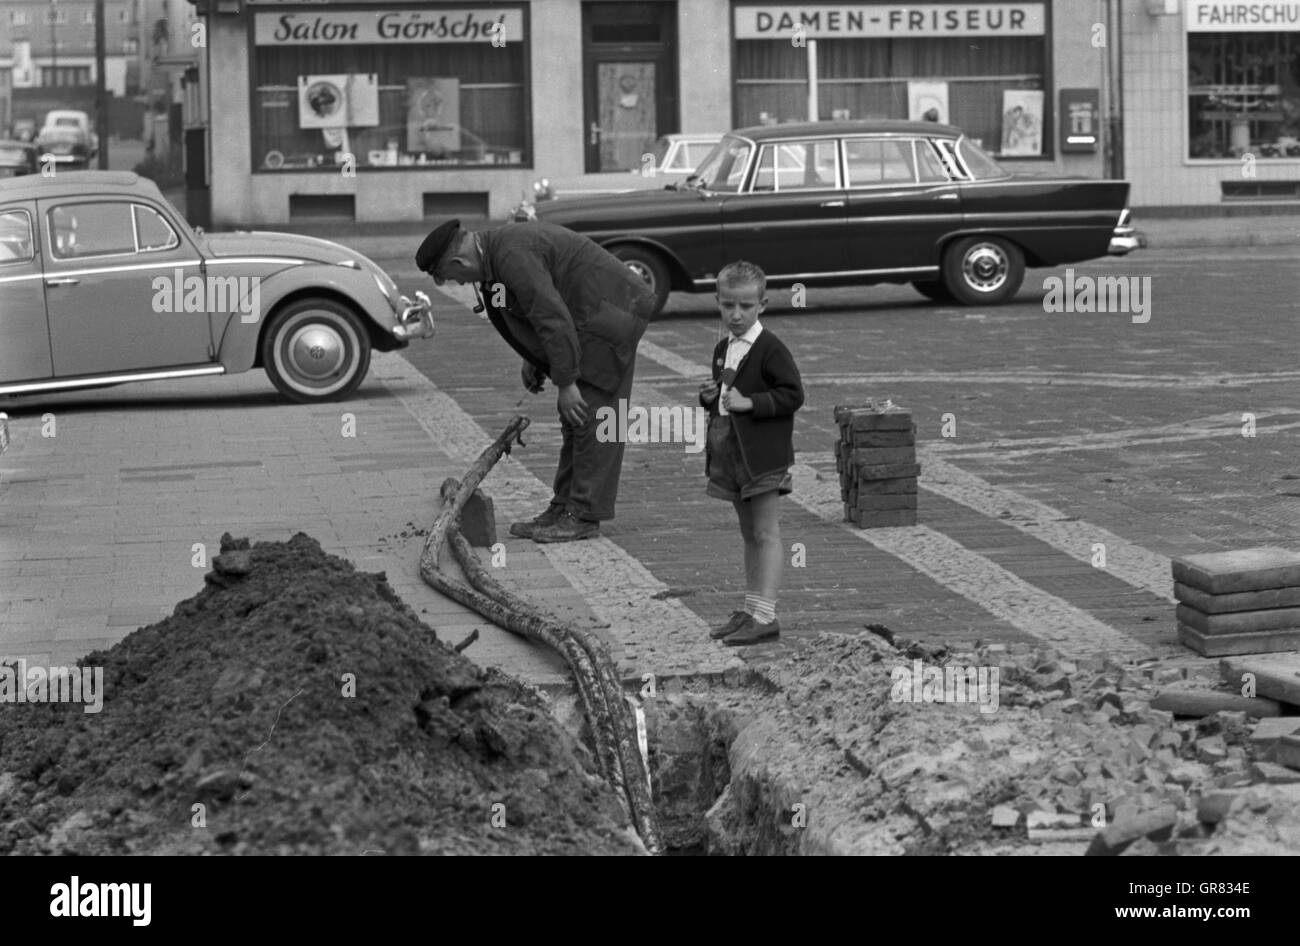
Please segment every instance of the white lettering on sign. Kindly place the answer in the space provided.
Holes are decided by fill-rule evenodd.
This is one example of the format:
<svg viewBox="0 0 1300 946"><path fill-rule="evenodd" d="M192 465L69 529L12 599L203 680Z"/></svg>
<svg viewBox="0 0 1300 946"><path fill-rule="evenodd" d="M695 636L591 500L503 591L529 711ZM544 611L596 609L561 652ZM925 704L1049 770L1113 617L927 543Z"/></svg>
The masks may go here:
<svg viewBox="0 0 1300 946"><path fill-rule="evenodd" d="M785 39L801 27L807 38L874 38L942 36L1041 36L1045 34L1044 3L985 3L981 4L881 5L772 5L735 7L736 39Z"/></svg>
<svg viewBox="0 0 1300 946"><path fill-rule="evenodd" d="M517 8L500 10L432 9L416 10L319 10L255 14L255 44L261 46L290 45L335 45L408 43L492 42L508 44L523 41L523 11Z"/></svg>
<svg viewBox="0 0 1300 946"><path fill-rule="evenodd" d="M1300 0L1274 0L1270 2L1236 2L1187 0L1185 21L1188 32L1227 32L1300 31Z"/></svg>

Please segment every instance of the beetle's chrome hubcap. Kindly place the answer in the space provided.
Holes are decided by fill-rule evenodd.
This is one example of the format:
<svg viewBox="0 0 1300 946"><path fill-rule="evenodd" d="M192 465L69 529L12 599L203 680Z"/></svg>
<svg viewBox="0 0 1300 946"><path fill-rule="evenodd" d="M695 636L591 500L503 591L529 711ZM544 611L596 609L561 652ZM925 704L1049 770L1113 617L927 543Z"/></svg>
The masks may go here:
<svg viewBox="0 0 1300 946"><path fill-rule="evenodd" d="M1009 268L1009 261L1006 255L998 246L990 244L980 244L970 249L964 257L962 267L964 279L971 288L986 292L996 290L1005 282Z"/></svg>
<svg viewBox="0 0 1300 946"><path fill-rule="evenodd" d="M655 281L653 271L643 263L639 261L626 261L627 267L636 274L653 290L655 287Z"/></svg>
<svg viewBox="0 0 1300 946"><path fill-rule="evenodd" d="M332 326L314 323L298 329L289 340L289 360L294 372L304 379L311 381L325 380L338 372L343 364L346 352L346 345L343 338Z"/></svg>

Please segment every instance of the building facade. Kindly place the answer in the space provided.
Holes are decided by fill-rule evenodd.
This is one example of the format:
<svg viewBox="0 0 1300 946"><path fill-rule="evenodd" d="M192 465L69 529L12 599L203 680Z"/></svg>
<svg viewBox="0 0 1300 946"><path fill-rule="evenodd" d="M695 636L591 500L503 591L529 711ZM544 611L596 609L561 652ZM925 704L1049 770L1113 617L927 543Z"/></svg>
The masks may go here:
<svg viewBox="0 0 1300 946"><path fill-rule="evenodd" d="M1300 199L1300 0L1235 0L1145 0L1145 9L1136 9L1126 17L1123 64L1126 135L1126 174L1133 183L1134 204L1203 206L1234 202L1292 201Z"/></svg>
<svg viewBox="0 0 1300 946"><path fill-rule="evenodd" d="M540 178L638 169L657 137L670 132L721 132L737 126L808 119L927 117L960 125L1003 161L1018 170L1100 177L1109 169L1105 116L1118 108L1109 95L1108 0L895 3L774 3L737 0L522 0L511 2L357 0L299 3L280 0L196 0L207 27L206 91L213 224L264 224L324 217L369 222L412 221L454 214L502 216Z"/></svg>
<svg viewBox="0 0 1300 946"><path fill-rule="evenodd" d="M95 84L95 3L90 0L0 0L0 70L10 73L12 88L75 86L83 87ZM110 95L124 96L137 84L136 0L105 0L105 82Z"/></svg>

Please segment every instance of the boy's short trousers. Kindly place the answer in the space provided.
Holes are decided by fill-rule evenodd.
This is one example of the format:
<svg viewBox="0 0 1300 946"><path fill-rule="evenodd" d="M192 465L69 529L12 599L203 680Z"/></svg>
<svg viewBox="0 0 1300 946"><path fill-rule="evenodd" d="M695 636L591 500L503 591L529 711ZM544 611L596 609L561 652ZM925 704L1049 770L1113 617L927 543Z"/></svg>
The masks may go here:
<svg viewBox="0 0 1300 946"><path fill-rule="evenodd" d="M706 459L708 482L705 492L713 497L734 502L777 491L780 496L792 493L792 478L788 470L768 474L751 481L748 476L730 420L722 415L710 418Z"/></svg>

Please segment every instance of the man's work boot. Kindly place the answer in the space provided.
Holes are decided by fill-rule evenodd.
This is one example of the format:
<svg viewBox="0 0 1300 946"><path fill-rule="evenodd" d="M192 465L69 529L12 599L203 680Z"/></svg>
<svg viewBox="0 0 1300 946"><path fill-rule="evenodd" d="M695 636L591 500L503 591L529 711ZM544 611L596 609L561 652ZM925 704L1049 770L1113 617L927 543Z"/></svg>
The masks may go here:
<svg viewBox="0 0 1300 946"><path fill-rule="evenodd" d="M511 535L520 538L532 538L536 529L553 524L564 510L562 504L551 503L546 510L531 520L512 523L509 530Z"/></svg>
<svg viewBox="0 0 1300 946"><path fill-rule="evenodd" d="M566 510L562 512L552 523L536 528L531 535L534 541L540 543L558 543L598 537L600 533L600 527L598 522L579 519Z"/></svg>

